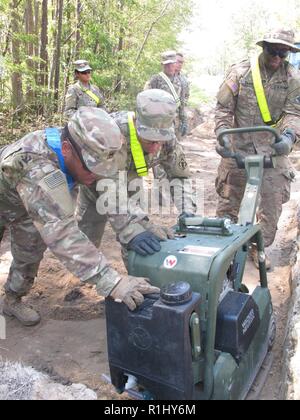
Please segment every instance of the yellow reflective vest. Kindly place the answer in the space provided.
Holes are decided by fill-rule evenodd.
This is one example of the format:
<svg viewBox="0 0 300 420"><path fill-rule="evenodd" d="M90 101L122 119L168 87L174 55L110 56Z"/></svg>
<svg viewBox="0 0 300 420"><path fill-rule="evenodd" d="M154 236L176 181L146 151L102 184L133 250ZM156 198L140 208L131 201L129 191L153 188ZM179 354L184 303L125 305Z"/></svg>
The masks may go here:
<svg viewBox="0 0 300 420"><path fill-rule="evenodd" d="M129 112L128 115L128 122L130 137L130 143L131 151L136 169L138 176L142 177L148 175L148 168L145 159L143 150L141 145L138 139L136 129L134 123L134 119L135 115L133 112Z"/></svg>
<svg viewBox="0 0 300 420"><path fill-rule="evenodd" d="M259 56L254 56L251 60L252 80L253 78L254 88L258 104L263 120L265 124L272 127L275 127L279 124L273 121L269 108L266 97L262 81L259 63Z"/></svg>

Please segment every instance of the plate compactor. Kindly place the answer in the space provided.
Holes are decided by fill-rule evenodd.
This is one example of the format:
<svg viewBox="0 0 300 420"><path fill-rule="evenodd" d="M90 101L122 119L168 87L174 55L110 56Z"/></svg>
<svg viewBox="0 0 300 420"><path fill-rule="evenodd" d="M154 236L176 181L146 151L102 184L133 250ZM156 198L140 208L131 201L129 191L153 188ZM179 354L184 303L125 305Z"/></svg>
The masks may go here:
<svg viewBox="0 0 300 420"><path fill-rule="evenodd" d="M141 398L160 400L238 400L246 397L273 343L275 336L275 325L270 293L268 288L263 241L260 226L254 223L264 168L274 168L274 158L256 155L244 158L234 154L239 168L245 168L248 180L240 210L238 223L234 224L228 219L193 217L181 219L176 227L176 239L161 243L161 251L151 256L143 257L131 252L129 259L129 275L149 278L153 285L160 287L160 295L146 296L143 304L132 313L126 306L114 302L110 299L106 299L107 339L111 382L119 393L133 389ZM252 243L256 244L259 258L259 282L251 294L243 283L244 274L249 247ZM218 139L222 145L222 135L245 132L267 131L274 134L276 141L280 141L277 132L269 127L225 130Z"/></svg>

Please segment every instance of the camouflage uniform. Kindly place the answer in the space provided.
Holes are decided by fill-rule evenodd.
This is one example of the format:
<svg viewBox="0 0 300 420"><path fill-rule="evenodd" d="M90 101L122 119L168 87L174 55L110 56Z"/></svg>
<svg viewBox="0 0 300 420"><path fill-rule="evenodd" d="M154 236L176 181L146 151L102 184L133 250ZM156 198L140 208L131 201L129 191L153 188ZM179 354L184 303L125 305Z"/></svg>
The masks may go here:
<svg viewBox="0 0 300 420"><path fill-rule="evenodd" d="M96 284L98 291L106 297L120 280L120 276L109 266L106 259L79 229L74 217L74 211L73 202L64 173L61 171L57 154L47 145L45 131L37 131L30 134L13 144L7 146L0 150L0 226L8 226L11 234L11 248L13 260L5 287L7 293L20 297L26 295L31 287L36 276L44 252L47 246L70 271L82 281ZM96 143L93 144L93 139L89 139L87 131L82 155L88 168L100 176L103 171L117 169L119 157L111 158L107 155L105 159L107 166L99 161L99 144L97 153ZM111 118L103 111L96 110L100 113L95 114L95 123L90 119L93 129L92 136L99 138L104 133L100 131L110 129L109 140L111 144L110 150L119 150L121 146L120 131ZM68 126L73 138L78 140L79 132L79 126L73 117ZM86 118L90 112L90 108L81 107L79 117ZM108 146L102 143L104 155ZM126 222L123 217L123 225L119 228L123 229ZM105 114L106 121L102 118ZM101 119L101 124L96 122Z"/></svg>
<svg viewBox="0 0 300 420"><path fill-rule="evenodd" d="M175 135L173 126L168 129L162 128L156 120L157 119L163 120L163 115L167 122L170 121L170 117L163 108L158 112L159 102L155 103L155 107L148 105L156 94L159 99L165 96L164 92L153 90L151 97L147 102L141 102L137 104L138 113L135 124L139 135L147 140L159 140L165 143L159 155L155 156L144 153L146 163L148 168L153 168L158 165L162 165L170 181L176 179L182 185L183 181L190 177L190 173L184 153L180 144L173 141ZM77 215L79 222L80 229L93 241L96 246L99 246L104 231L106 220L106 216L99 216L96 210L95 203L99 195L95 189L93 192L85 187L81 187L79 202L77 210ZM128 244L132 238L146 230L145 213L139 209L134 209L138 211L131 211L127 217L130 221L129 225L123 222L124 216L116 215L110 215L115 225L120 226L116 231L120 242L124 245ZM130 137L128 123L128 111L123 111L111 114L119 127L126 141L121 150L122 154L127 157L125 166L128 182L138 178L130 146ZM183 199L185 204L184 211L192 213L195 209L191 192L185 191L184 198L182 190L178 196L174 196L174 202L181 213L182 209ZM144 126L140 123L140 114L144 112L148 119ZM175 103L170 95L167 95L170 100L173 104L175 115ZM137 97L144 96L149 96L145 91ZM155 113L151 114L154 107Z"/></svg>
<svg viewBox="0 0 300 420"><path fill-rule="evenodd" d="M69 86L66 96L64 112L64 116L66 120L70 119L74 114L81 106L96 107L104 109L104 98L99 89L95 85L90 84L89 89L100 99L100 103L97 105L95 101L86 93L86 89L79 80L74 84Z"/></svg>
<svg viewBox="0 0 300 420"><path fill-rule="evenodd" d="M178 105L175 121L175 126L176 136L179 141L181 138L181 124L187 124L187 116L185 110L185 105L184 90L183 92L181 81L179 77L175 75L172 77L168 76L165 72L166 77L168 77L173 85L176 92L180 101ZM157 74L152 77L144 86L144 90L151 89L159 89L164 90L174 96L168 84L164 79L161 74ZM164 66L170 64L176 64L176 51L166 51L161 55L162 59L161 64Z"/></svg>
<svg viewBox="0 0 300 420"><path fill-rule="evenodd" d="M182 96L184 101L184 105L187 107L190 96L190 83L188 79L184 74L180 73L178 73L177 76L179 78L181 85L182 92Z"/></svg>
<svg viewBox="0 0 300 420"><path fill-rule="evenodd" d="M251 127L264 125L254 89L251 69L249 59L232 66L227 74L224 82L221 86L217 96L216 120L216 131L222 128L243 127ZM277 128L281 133L287 128L293 129L298 139L300 135L300 75L291 65L285 62L272 76L266 72L262 54L259 58L262 80L269 108L274 121L280 121ZM277 169L265 169L264 174L258 218L261 225L266 247L271 245L274 240L277 228L277 224L282 211L282 205L290 199L290 184L294 177L293 169L287 156L277 156ZM216 182L216 189L219 195L219 200L216 214L221 217L228 214L236 221L240 205L245 189L246 179L244 171L238 169L234 159L222 159L219 167ZM247 134L231 136L233 150L244 156L256 154L270 155L274 154L274 149L270 147L274 141L271 134L257 133Z"/></svg>
<svg viewBox="0 0 300 420"><path fill-rule="evenodd" d="M183 91L180 78L177 76L173 76L175 77L170 79L180 99L180 105L177 110L175 122L175 126L176 136L179 141L181 138L180 127L181 123L187 123L187 117L185 109L185 102L184 91ZM145 85L144 90L151 89L159 89L164 90L171 94L172 94L168 85L164 79L158 74L152 77Z"/></svg>

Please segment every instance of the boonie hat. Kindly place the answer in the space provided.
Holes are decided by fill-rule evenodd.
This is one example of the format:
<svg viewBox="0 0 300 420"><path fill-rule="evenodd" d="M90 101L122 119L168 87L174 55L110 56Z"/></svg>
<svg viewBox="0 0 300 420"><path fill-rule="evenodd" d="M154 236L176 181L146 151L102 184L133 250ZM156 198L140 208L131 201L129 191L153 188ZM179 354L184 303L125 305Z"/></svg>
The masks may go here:
<svg viewBox="0 0 300 420"><path fill-rule="evenodd" d="M295 35L293 31L291 30L281 29L277 29L273 31L268 33L264 36L262 40L258 41L257 44L258 45L262 47L264 42L271 43L280 44L284 45L289 46L292 52L300 52L300 48L298 48L295 44L294 46L295 40Z"/></svg>

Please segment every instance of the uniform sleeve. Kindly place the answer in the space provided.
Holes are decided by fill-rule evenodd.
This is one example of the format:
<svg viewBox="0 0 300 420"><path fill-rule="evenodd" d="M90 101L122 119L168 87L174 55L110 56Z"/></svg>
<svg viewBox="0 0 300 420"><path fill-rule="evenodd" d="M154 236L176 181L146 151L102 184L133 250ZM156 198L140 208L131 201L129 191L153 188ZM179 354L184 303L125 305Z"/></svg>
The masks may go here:
<svg viewBox="0 0 300 420"><path fill-rule="evenodd" d="M116 272L113 276L109 272L110 268L106 259L79 229L73 215L73 204L64 175L61 171L55 168L46 175L44 167L35 167L26 174L17 185L17 190L24 205L28 213L46 245L63 264L66 268L83 282L88 281L94 282L97 277L97 287L101 292L102 295L106 296L120 279Z"/></svg>
<svg viewBox="0 0 300 420"><path fill-rule="evenodd" d="M65 119L68 120L72 117L77 110L78 106L77 105L77 95L74 86L70 86L67 92L65 101L64 114L63 114Z"/></svg>
<svg viewBox="0 0 300 420"><path fill-rule="evenodd" d="M294 77L289 80L288 94L287 98L283 112L283 117L280 123L279 127L282 132L287 128L293 129L295 131L297 138L298 143L300 140L300 76Z"/></svg>
<svg viewBox="0 0 300 420"><path fill-rule="evenodd" d="M190 82L186 77L186 81L185 96L185 105L187 105L190 97Z"/></svg>
<svg viewBox="0 0 300 420"><path fill-rule="evenodd" d="M184 97L181 97L181 104L179 108L179 119L182 123L187 124L188 119L186 110L185 105L185 101Z"/></svg>
<svg viewBox="0 0 300 420"><path fill-rule="evenodd" d="M148 81L147 81L144 87L144 90L153 89L157 89L159 88L158 83L157 84L158 78L155 76L154 76Z"/></svg>
<svg viewBox="0 0 300 420"><path fill-rule="evenodd" d="M233 127L234 116L239 89L239 78L233 66L229 71L217 94L217 101L215 117L215 131L222 127L231 128Z"/></svg>

